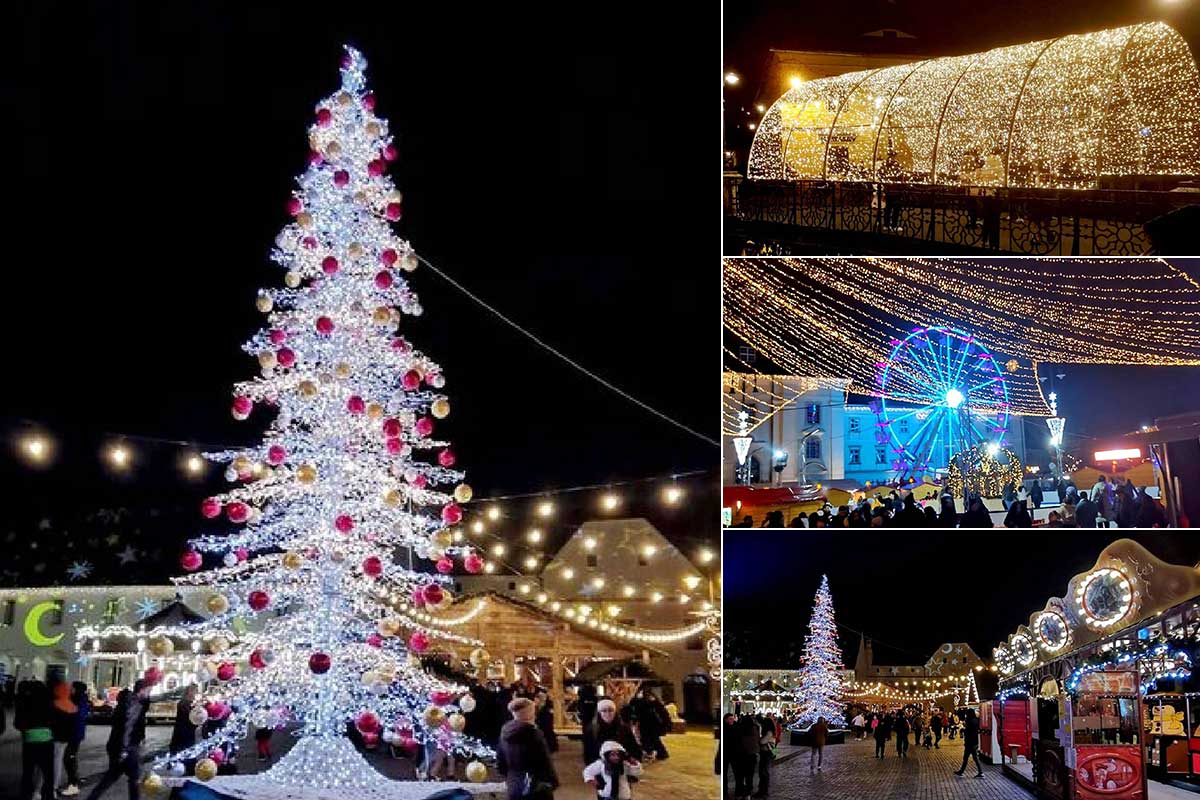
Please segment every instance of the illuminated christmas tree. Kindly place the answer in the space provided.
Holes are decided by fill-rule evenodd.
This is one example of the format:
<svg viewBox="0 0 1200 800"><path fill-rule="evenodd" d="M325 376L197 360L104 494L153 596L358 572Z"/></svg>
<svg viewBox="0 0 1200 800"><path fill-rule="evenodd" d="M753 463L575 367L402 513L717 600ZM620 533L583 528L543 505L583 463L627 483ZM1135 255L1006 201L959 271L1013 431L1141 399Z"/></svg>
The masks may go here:
<svg viewBox="0 0 1200 800"><path fill-rule="evenodd" d="M822 582L816 593L803 655L796 698L799 708L799 716L794 726L801 729L807 728L823 716L832 728L840 726L844 723L842 712L844 705L837 699L843 692L842 671L842 655L837 640L833 605L827 576L822 576Z"/></svg>
<svg viewBox="0 0 1200 800"><path fill-rule="evenodd" d="M310 157L287 208L293 219L276 238L272 259L284 269L283 288L260 291L257 304L268 324L243 347L260 366L262 375L234 387L233 416L272 415L260 445L205 455L228 466L225 476L239 486L202 502L202 514L215 522L223 514L234 530L194 538L181 563L190 574L176 583L209 587L207 620L190 625L204 689L190 717L197 726L211 719L224 723L189 749L157 760L155 767L181 773L184 760L197 759L196 776L207 780L251 727L295 726L299 740L277 764L257 780L315 788L372 789L386 784L346 737L352 725L369 746L381 740L412 750L432 738L443 749L474 758L491 755L487 747L461 734L474 703L464 687L447 684L422 670L419 655L438 637L470 646L471 640L420 624L411 607L441 608L452 602L448 587L455 567L479 573L484 561L468 548L455 544L452 530L471 494L448 443L434 438L435 425L449 413L441 368L397 333L403 318L423 311L406 278L420 262L409 244L395 236L389 223L401 217L401 198L386 172L397 151L364 80L365 58L347 47L341 65L341 89L320 103L309 131ZM434 562L437 572L420 573L393 561L399 551ZM170 655L171 643L151 639L147 645L155 655ZM466 775L482 781L487 769L472 761ZM477 648L471 660L482 664L488 656Z"/></svg>

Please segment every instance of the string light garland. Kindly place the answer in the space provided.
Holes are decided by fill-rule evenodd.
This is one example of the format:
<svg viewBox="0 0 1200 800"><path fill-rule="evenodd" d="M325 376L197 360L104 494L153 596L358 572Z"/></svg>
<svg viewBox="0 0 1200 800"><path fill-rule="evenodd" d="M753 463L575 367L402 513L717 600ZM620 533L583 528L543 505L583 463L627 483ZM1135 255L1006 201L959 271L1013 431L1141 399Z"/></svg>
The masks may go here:
<svg viewBox="0 0 1200 800"><path fill-rule="evenodd" d="M750 152L748 178L773 180L816 179L931 184L1027 187L1095 188L1103 175L1187 175L1200 173L1200 130L1193 121L1200 108L1200 77L1186 41L1165 22L1149 23L1000 48L982 53L923 61L802 82L788 91L768 109L757 128Z"/></svg>
<svg viewBox="0 0 1200 800"><path fill-rule="evenodd" d="M1019 487L1022 483L1024 470L1020 460L1012 449L983 444L956 454L951 458L944 485L945 489L955 497L965 497L968 492L977 492L984 497L1001 497L1006 487Z"/></svg>

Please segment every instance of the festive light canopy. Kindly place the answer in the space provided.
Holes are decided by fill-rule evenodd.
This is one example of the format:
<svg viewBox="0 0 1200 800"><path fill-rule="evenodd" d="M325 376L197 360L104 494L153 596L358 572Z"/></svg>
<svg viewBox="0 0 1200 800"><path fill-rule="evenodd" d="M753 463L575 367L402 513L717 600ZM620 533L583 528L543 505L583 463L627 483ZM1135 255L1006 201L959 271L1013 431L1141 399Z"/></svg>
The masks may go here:
<svg viewBox="0 0 1200 800"><path fill-rule="evenodd" d="M751 150L747 176L760 180L821 179L997 186L1093 188L1103 176L1200 173L1200 77L1185 40L1165 22L1149 23L995 49L987 52L844 74L799 84L775 102L760 121Z"/></svg>

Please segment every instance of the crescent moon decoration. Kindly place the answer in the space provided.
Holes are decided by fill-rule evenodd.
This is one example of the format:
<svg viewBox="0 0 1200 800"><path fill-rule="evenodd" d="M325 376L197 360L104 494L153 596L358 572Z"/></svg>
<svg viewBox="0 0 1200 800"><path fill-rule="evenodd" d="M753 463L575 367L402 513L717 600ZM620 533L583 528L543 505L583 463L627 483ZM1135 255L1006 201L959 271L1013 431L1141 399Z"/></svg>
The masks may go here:
<svg viewBox="0 0 1200 800"><path fill-rule="evenodd" d="M66 635L62 633L52 637L48 637L42 634L39 625L41 618L48 610L61 610L61 604L56 601L46 601L33 606L25 618L24 627L24 633L28 641L35 646L46 647L55 645Z"/></svg>

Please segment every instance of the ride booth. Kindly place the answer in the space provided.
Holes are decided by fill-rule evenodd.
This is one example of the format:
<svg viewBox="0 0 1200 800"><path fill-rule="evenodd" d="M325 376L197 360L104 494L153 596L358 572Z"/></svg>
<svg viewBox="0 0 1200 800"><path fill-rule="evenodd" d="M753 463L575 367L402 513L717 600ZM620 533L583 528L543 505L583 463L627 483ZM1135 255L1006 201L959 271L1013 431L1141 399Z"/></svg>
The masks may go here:
<svg viewBox="0 0 1200 800"><path fill-rule="evenodd" d="M1032 731L1029 699L1022 697L1006 697L1008 698L979 702L977 711L980 722L980 757L989 763L998 764L1005 760L1012 763L1027 764L1032 756Z"/></svg>

